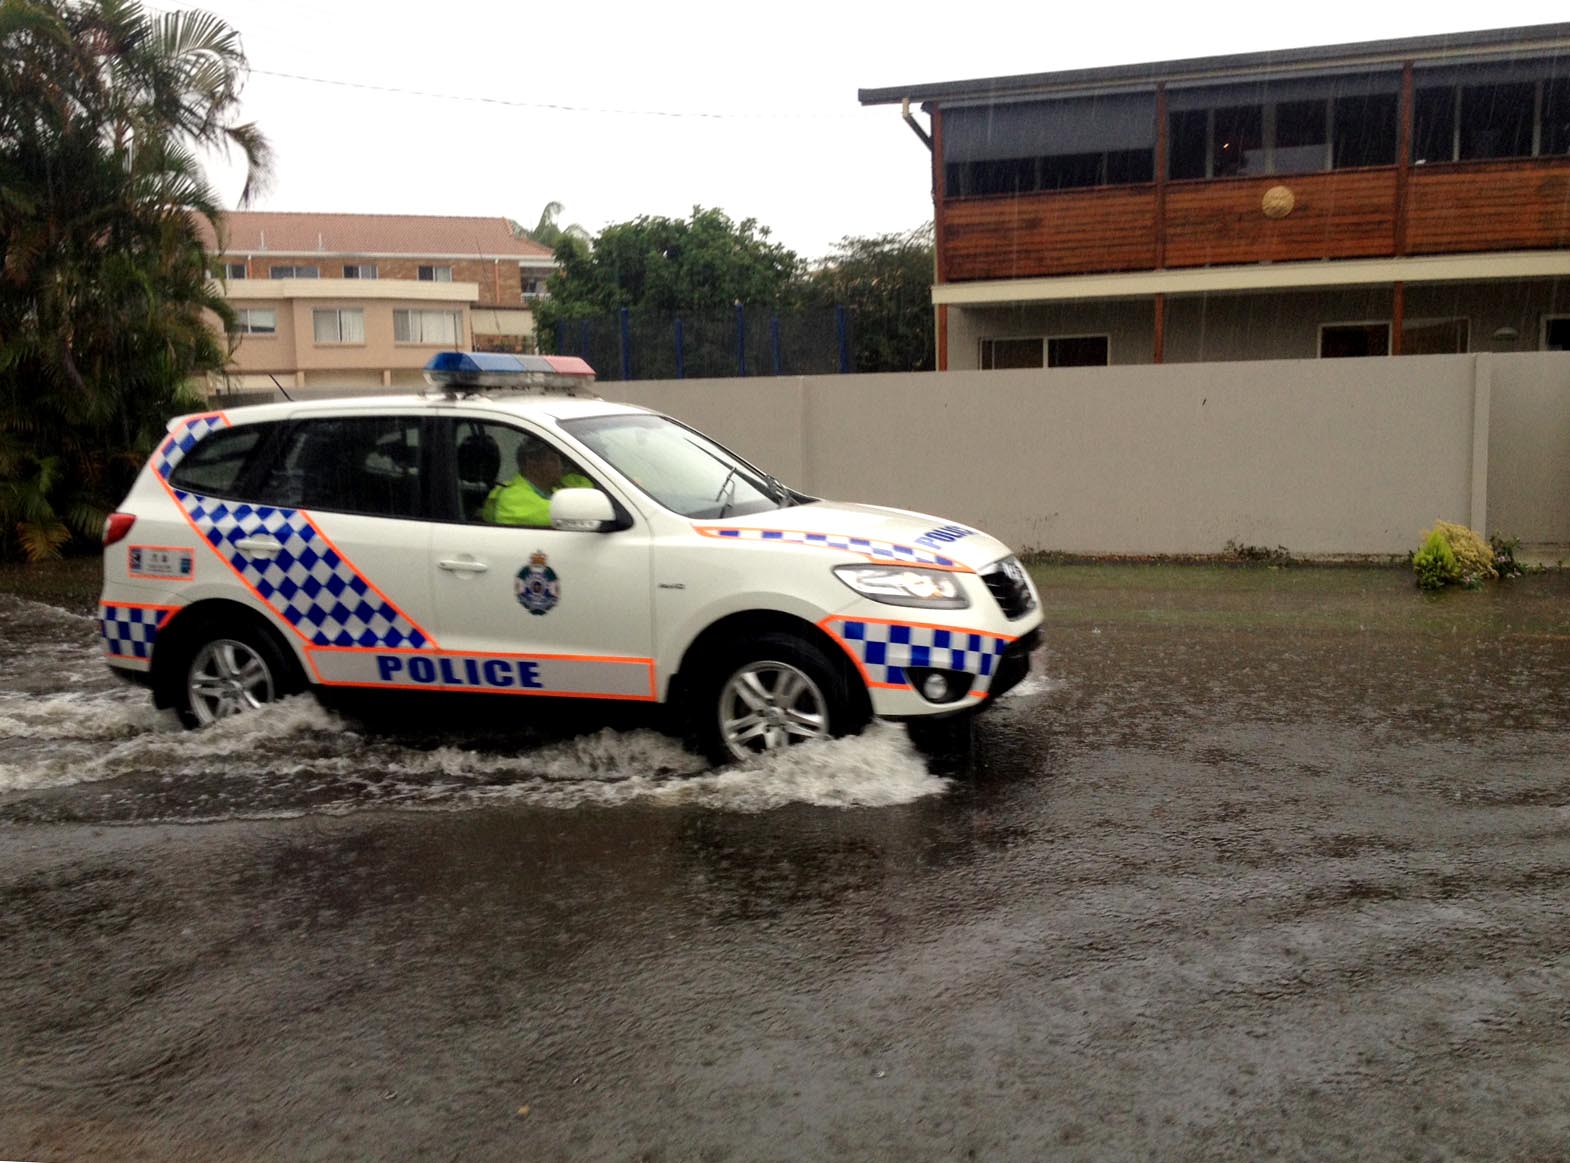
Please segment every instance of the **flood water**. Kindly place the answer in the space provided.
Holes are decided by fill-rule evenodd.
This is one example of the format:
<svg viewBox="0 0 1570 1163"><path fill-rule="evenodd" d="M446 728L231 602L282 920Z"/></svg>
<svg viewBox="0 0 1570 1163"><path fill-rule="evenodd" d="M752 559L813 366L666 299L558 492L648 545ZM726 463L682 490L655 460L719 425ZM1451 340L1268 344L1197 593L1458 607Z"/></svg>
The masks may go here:
<svg viewBox="0 0 1570 1163"><path fill-rule="evenodd" d="M970 760L928 764L895 728L716 773L656 731L374 731L299 699L203 733L185 733L101 668L89 618L0 595L0 1074L0 1157L34 1159L454 1158L515 1159L1567 1158L1570 1132L1570 575L1426 599L1398 571L1057 568L1038 572L1049 616L1042 672L980 724Z"/></svg>

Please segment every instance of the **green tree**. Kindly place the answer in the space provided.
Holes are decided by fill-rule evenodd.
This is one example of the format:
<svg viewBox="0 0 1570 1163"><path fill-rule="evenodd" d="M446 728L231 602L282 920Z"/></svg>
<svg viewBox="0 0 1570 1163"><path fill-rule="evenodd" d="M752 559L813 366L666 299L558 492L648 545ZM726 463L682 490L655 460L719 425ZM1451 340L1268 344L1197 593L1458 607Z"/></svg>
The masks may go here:
<svg viewBox="0 0 1570 1163"><path fill-rule="evenodd" d="M250 199L268 174L268 145L256 127L235 118L246 64L237 32L201 11L150 15L130 0L0 0L0 553L20 552L31 559L55 555L72 534L91 537L172 414L200 402L187 393L193 376L224 367L230 351L210 323L214 317L231 329L234 316L210 276L200 223L219 231L222 211L197 159L202 149L239 150L248 165L242 201Z"/></svg>
<svg viewBox="0 0 1570 1163"><path fill-rule="evenodd" d="M541 302L536 315L543 333L549 334L557 321L609 314L623 308L656 311L698 311L730 307L735 304L776 304L790 299L803 266L795 253L769 240L770 230L749 218L736 223L720 210L695 207L689 220L646 215L604 228L587 251L563 242L555 250L559 268L548 283L549 297Z"/></svg>
<svg viewBox="0 0 1570 1163"><path fill-rule="evenodd" d="M931 290L934 279L933 233L931 223L907 232L843 238L832 255L821 262L807 275L805 301L822 306L842 305L850 309L854 323L854 371L863 372L926 371L935 368L934 323Z"/></svg>

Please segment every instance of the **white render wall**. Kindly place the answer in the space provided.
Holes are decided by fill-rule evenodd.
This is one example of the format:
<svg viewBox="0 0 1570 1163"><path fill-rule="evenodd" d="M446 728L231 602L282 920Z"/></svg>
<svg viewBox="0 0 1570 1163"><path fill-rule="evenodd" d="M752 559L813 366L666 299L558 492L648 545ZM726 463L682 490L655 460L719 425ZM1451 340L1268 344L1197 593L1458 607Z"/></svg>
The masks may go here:
<svg viewBox="0 0 1570 1163"><path fill-rule="evenodd" d="M1439 518L1518 536L1528 544L1570 544L1570 353L1532 353L1338 360L1289 360L1074 369L606 383L603 394L670 413L710 433L787 482L820 496L909 507L981 526L1018 548L1107 555L1220 554L1228 543L1285 548L1297 555L1395 555L1415 548L1419 532Z"/></svg>

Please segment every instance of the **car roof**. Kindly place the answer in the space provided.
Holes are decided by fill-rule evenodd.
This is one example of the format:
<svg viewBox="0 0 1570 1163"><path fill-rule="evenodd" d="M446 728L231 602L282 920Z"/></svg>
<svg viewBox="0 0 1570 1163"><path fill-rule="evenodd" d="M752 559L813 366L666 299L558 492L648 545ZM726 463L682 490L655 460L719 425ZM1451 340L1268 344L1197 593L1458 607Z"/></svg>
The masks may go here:
<svg viewBox="0 0 1570 1163"><path fill-rule="evenodd" d="M583 417L622 414L648 414L650 410L639 406L593 398L508 391L452 397L434 391L428 394L372 396L350 396L271 403L223 409L221 396L212 401L230 422L235 425L319 414L343 414L347 412L394 413L428 412L434 414L483 412L516 416L525 419L555 421Z"/></svg>

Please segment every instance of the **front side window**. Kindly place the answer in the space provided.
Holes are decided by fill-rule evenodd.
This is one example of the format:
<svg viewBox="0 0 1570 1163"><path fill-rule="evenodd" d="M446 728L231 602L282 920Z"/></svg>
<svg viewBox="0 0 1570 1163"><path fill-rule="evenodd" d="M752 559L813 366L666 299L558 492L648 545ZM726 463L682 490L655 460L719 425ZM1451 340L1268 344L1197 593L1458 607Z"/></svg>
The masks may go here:
<svg viewBox="0 0 1570 1163"><path fill-rule="evenodd" d="M320 277L319 267L312 265L275 265L270 267L269 277L273 279L316 279Z"/></svg>
<svg viewBox="0 0 1570 1163"><path fill-rule="evenodd" d="M1549 351L1570 351L1570 316L1548 316L1543 319L1542 349Z"/></svg>
<svg viewBox="0 0 1570 1163"><path fill-rule="evenodd" d="M386 417L338 417L311 419L297 423L261 484L257 500L262 504L377 516L414 519L423 516L421 493L420 421L418 417L390 416Z"/></svg>
<svg viewBox="0 0 1570 1163"><path fill-rule="evenodd" d="M666 417L639 413L563 421L561 426L664 508L691 519L718 519L777 509L787 500L783 491L764 474L703 435Z"/></svg>
<svg viewBox="0 0 1570 1163"><path fill-rule="evenodd" d="M368 263L366 264L345 264L343 268L343 278L369 279L377 279L379 275L377 264Z"/></svg>
<svg viewBox="0 0 1570 1163"><path fill-rule="evenodd" d="M470 523L545 528L550 526L549 498L560 488L600 487L578 463L538 436L509 425L471 420L454 423L451 463L455 468L457 491L463 520Z"/></svg>
<svg viewBox="0 0 1570 1163"><path fill-rule="evenodd" d="M417 281L451 282L453 274L452 266L419 265L417 269Z"/></svg>
<svg viewBox="0 0 1570 1163"><path fill-rule="evenodd" d="M275 335L277 330L277 314L275 308L243 308L236 311L236 333L251 335Z"/></svg>
<svg viewBox="0 0 1570 1163"><path fill-rule="evenodd" d="M363 310L358 308L321 308L313 310L313 330L315 343L322 345L343 344L364 344L365 338Z"/></svg>
<svg viewBox="0 0 1570 1163"><path fill-rule="evenodd" d="M224 274L228 280L245 279L248 274L246 262L231 262L223 264Z"/></svg>
<svg viewBox="0 0 1570 1163"><path fill-rule="evenodd" d="M440 310L396 309L394 313L394 337L396 342L426 344L461 346L464 338L463 318L461 312Z"/></svg>

